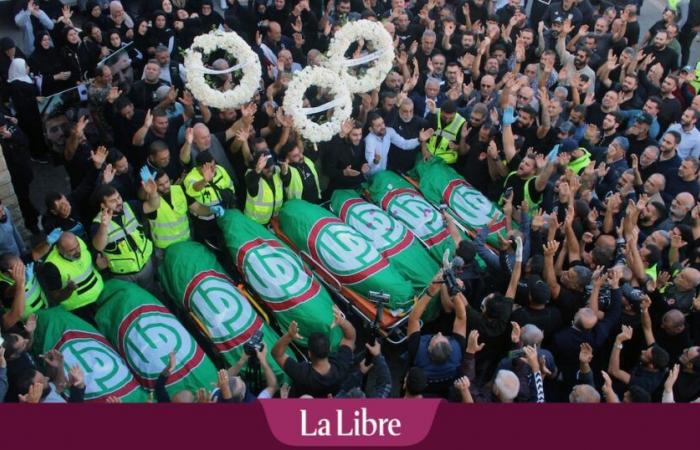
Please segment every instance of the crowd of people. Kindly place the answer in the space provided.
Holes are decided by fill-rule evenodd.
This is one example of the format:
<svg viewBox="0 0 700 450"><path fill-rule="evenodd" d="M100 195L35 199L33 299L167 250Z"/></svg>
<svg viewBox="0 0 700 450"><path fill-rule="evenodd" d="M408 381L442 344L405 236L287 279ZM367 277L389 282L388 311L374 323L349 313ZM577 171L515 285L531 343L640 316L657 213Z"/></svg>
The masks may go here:
<svg viewBox="0 0 700 450"><path fill-rule="evenodd" d="M31 354L37 311L58 305L92 323L104 279L115 278L135 283L159 297L163 295L155 269L169 245L192 238L219 252L223 247L216 219L235 207L260 224L268 224L286 200L299 198L320 205L337 189L358 189L380 171L408 172L418 160L442 159L505 212L508 233L496 250L483 245L487 228L456 244L458 292L449 292L440 272L411 310L398 364L388 364L387 342L357 345L356 327L337 309L334 324L342 329L342 341L333 353L329 337L318 333L308 336L307 362L294 361L286 350L299 334L294 321L273 348L257 350L267 387L251 394L238 374L248 355L235 367L219 372L218 395L187 391L171 399L162 389L174 361L165 368L155 392L158 401L238 401L274 397L441 397L460 402L692 402L700 397L700 99L700 70L688 65L691 46L700 28L700 0L672 1L649 31L639 29L641 1L399 0L256 0L243 4L236 0L165 0L81 1L71 8L56 0L18 0L13 18L22 39L0 38L0 141L25 223L34 238L25 242L8 209L0 203L0 291L1 295L0 401L41 402L81 401L86 385L81 367L65 367L60 351ZM316 144L305 141L281 106L288 83L302 67L320 65L334 33L346 22L362 19L381 22L394 40L395 63L379 89L355 96L352 116L331 141ZM215 29L238 32L258 55L263 68L258 93L241 108L215 109L188 93L183 54L195 37ZM34 166L48 163L65 168L70 184L47 194L40 208L29 200ZM210 75L208 81L221 92L234 88L237 74ZM266 361L267 350L292 382L280 388ZM423 324L421 316L433 298L440 298L439 319ZM206 65L218 69L230 68L236 55L212 55ZM317 105L329 100L322 88L306 91L305 105ZM46 112L45 102L61 96L63 105ZM371 50L361 41L349 50L356 55Z"/></svg>

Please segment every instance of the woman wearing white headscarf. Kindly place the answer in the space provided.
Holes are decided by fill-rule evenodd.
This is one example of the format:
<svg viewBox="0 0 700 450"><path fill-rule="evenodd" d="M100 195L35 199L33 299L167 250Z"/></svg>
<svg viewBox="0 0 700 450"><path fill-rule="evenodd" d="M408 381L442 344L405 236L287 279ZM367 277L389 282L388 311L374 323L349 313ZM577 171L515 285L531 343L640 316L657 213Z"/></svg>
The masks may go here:
<svg viewBox="0 0 700 450"><path fill-rule="evenodd" d="M30 76L28 67L25 60L21 58L15 58L11 64L8 73L8 89L10 98L15 111L19 126L29 139L30 149L33 161L47 162L47 154L48 150L45 143L41 124L42 122L38 107L37 100L40 94L39 90Z"/></svg>

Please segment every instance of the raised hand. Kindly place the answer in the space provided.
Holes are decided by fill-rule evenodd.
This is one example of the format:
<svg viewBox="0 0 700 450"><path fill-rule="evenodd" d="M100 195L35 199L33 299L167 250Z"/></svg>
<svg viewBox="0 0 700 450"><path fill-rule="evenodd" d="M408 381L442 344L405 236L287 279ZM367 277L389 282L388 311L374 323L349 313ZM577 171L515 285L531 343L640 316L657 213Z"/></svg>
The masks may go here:
<svg viewBox="0 0 700 450"><path fill-rule="evenodd" d="M466 353L475 354L482 350L485 344L483 343L480 344L478 341L479 339L479 332L476 330L474 330L469 333L467 346Z"/></svg>

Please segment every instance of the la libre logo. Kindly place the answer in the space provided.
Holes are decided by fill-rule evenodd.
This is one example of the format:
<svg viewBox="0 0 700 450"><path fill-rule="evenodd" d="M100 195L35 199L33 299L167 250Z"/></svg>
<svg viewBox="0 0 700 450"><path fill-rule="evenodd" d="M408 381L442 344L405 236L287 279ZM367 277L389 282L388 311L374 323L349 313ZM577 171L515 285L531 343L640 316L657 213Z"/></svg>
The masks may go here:
<svg viewBox="0 0 700 450"><path fill-rule="evenodd" d="M300 409L300 417L301 437L312 437L316 436L323 437L331 436L344 437L399 437L402 433L402 424L399 418L370 417L366 407L355 409L350 413L336 408L334 417L329 417L313 419L309 418L306 409Z"/></svg>

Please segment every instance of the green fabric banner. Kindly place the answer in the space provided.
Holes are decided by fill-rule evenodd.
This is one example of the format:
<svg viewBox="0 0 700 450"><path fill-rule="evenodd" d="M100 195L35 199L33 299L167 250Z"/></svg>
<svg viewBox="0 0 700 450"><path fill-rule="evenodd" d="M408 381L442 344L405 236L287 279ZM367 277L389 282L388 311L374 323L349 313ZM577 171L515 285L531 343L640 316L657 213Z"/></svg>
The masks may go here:
<svg viewBox="0 0 700 450"><path fill-rule="evenodd" d="M235 365L244 352L244 344L258 331L262 331L264 345L268 349L267 359L277 377L283 377L283 372L269 352L279 336L261 317L244 294L226 274L214 255L202 244L192 241L186 241L169 246L166 250L164 261L160 268L161 285L179 309L191 317L207 340L211 342L214 350L223 357L230 366Z"/></svg>
<svg viewBox="0 0 700 450"><path fill-rule="evenodd" d="M322 207L300 200L292 200L285 203L280 210L279 219L281 229L299 249L307 252L337 278L339 282L350 287L364 296L368 296L370 291L381 291L391 296L387 308L394 311L406 311L413 306L413 291L409 282L372 245L367 239Z"/></svg>
<svg viewBox="0 0 700 450"><path fill-rule="evenodd" d="M385 211L408 227L423 244L436 261L442 261L445 250L449 251L450 259L454 256L456 246L438 210L431 205L411 184L399 175L390 171L383 171L374 175L371 180L368 189L371 200Z"/></svg>
<svg viewBox="0 0 700 450"><path fill-rule="evenodd" d="M153 388L158 377L167 364L170 352L175 352L176 363L166 385L166 389L171 396L183 390L194 392L201 388L211 389L217 383L217 370L193 338L173 314L148 292L133 283L113 279L106 282L99 301L101 305L95 317L98 328L120 353L138 380L144 387Z"/></svg>
<svg viewBox="0 0 700 450"><path fill-rule="evenodd" d="M448 166L439 158L433 158L427 162L420 160L414 169L419 178L419 188L427 200L436 204L447 204L453 213L453 217L466 228L475 232L486 226L495 218L495 224L490 227L487 243L496 248L499 247L498 233L505 236L506 232L505 216L498 207L489 200L480 192L464 180L455 170Z"/></svg>
<svg viewBox="0 0 700 450"><path fill-rule="evenodd" d="M336 348L342 337L342 330L337 327L330 328L334 320L332 299L327 291L304 264L300 257L277 239L268 229L254 221L237 210L227 210L224 216L219 219L219 226L223 233L227 247L238 270L244 277L247 284L265 303L284 333L292 321L297 321L302 339L298 344L306 347L308 336L315 331L329 335L332 348Z"/></svg>
<svg viewBox="0 0 700 450"><path fill-rule="evenodd" d="M108 397L113 396L120 398L123 403L140 402L147 402L148 394L138 383L122 358L100 332L91 325L60 306L37 311L37 327L34 337L33 352L36 357L53 349L60 351L64 359L64 369L67 374L71 367L77 365L84 371L85 389L85 402L105 402Z"/></svg>

